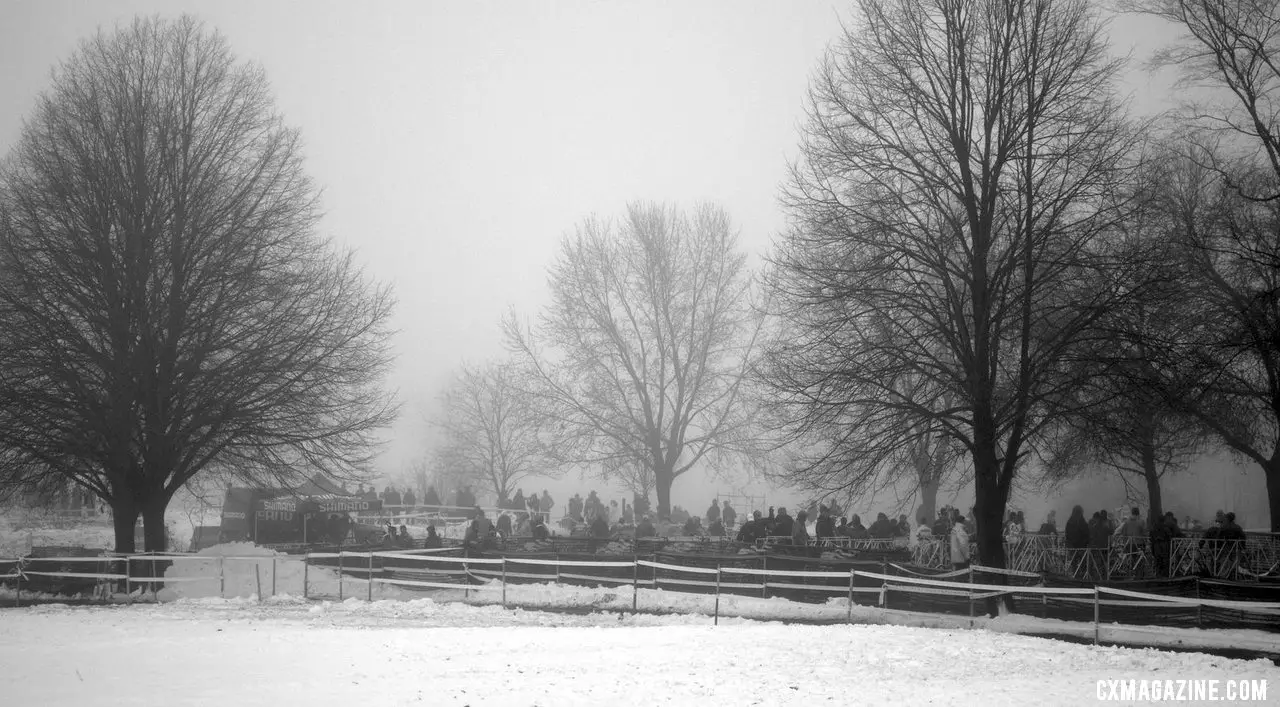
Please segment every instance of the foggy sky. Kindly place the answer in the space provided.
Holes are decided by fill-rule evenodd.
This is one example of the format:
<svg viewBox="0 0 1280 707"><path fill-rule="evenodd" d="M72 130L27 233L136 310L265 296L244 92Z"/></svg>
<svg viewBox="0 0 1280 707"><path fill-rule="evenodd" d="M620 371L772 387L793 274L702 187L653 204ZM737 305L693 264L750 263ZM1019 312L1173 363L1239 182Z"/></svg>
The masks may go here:
<svg viewBox="0 0 1280 707"><path fill-rule="evenodd" d="M850 13L848 3L823 0L652 2L160 2L105 0L98 2L5 2L0 38L0 152L7 153L55 64L73 53L79 40L141 14L194 14L225 35L237 57L263 65L285 119L303 132L308 172L324 188L322 233L357 249L370 277L393 284L400 303L395 317L397 366L389 385L399 390L405 411L390 436L381 471L394 474L428 447L424 416L432 413L435 396L458 363L503 355L498 321L510 306L531 317L545 297L545 271L563 234L588 215L616 216L629 200L712 201L724 206L738 225L744 248L760 254L784 222L776 197L797 144L807 81ZM1171 31L1148 20L1122 16L1111 27L1115 52L1137 60L1123 87L1139 112L1150 112L1167 99L1168 78L1145 74L1137 66ZM675 481L673 503L704 509L714 489L728 490L732 484L700 480L695 471ZM572 478L526 485L550 488L557 499L604 484ZM797 494L769 489L770 502L794 500Z"/></svg>

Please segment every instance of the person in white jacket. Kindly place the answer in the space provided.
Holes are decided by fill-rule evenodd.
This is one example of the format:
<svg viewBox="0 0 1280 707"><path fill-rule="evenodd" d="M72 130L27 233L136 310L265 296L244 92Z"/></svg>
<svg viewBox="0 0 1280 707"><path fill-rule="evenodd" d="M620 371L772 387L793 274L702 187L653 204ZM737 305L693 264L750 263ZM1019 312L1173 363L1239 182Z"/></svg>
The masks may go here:
<svg viewBox="0 0 1280 707"><path fill-rule="evenodd" d="M957 516L951 534L950 541L951 563L956 570L970 567L970 541L964 525L965 521L964 516Z"/></svg>

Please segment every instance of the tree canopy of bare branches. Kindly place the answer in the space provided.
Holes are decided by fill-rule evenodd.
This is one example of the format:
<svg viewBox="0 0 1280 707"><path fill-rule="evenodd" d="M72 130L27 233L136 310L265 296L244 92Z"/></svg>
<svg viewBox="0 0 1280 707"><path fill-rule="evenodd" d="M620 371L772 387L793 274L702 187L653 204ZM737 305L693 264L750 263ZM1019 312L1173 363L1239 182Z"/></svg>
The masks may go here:
<svg viewBox="0 0 1280 707"><path fill-rule="evenodd" d="M690 216L672 207L634 203L617 223L590 218L565 240L548 279L553 299L534 327L523 327L513 316L504 323L509 343L525 365L552 422L559 455L565 463L597 469L608 478L643 465L652 471L660 516L669 515L672 481L702 463L710 468L748 452L755 439L750 430L753 414L740 390L759 326L750 308L748 273L727 213L716 207L700 204Z"/></svg>
<svg viewBox="0 0 1280 707"><path fill-rule="evenodd" d="M1204 99L1183 109L1187 125L1184 149L1168 166L1164 205L1175 218L1174 232L1186 254L1186 272L1197 293L1197 315L1185 319L1173 344L1189 385L1182 391L1181 404L1215 432L1231 450L1263 467L1268 491L1271 529L1280 532L1280 345L1280 241L1275 237L1280 227L1280 73L1280 4L1272 0L1133 0L1129 8L1169 20L1185 31L1184 40L1159 52L1153 63L1176 67L1183 71L1183 84L1209 93Z"/></svg>
<svg viewBox="0 0 1280 707"><path fill-rule="evenodd" d="M1033 440L1056 415L1055 402L1082 374L1072 354L1119 294L1104 236L1119 218L1134 137L1110 88L1119 64L1106 56L1107 39L1090 7L1081 0L863 0L843 41L830 52L812 84L802 151L784 201L792 222L770 259L774 310L787 325L762 368L778 393L796 439L827 447L796 472L868 475L919 440L942 434L962 445L973 466L980 561L1003 567L1001 523L1013 479Z"/></svg>
<svg viewBox="0 0 1280 707"><path fill-rule="evenodd" d="M235 61L224 39L187 17L174 21L147 18L87 40L56 70L51 89L41 96L0 176L0 479L7 490L40 484L46 478L69 478L108 502L115 516L117 551L133 551L133 527L141 513L147 550L164 550L163 511L175 492L203 470L218 469L248 483L289 483L318 472L355 479L376 449L375 433L393 419L396 405L380 384L390 361L386 323L394 302L388 290L368 283L352 259L315 235L317 190L304 173L298 132L282 124L261 69Z"/></svg>
<svg viewBox="0 0 1280 707"><path fill-rule="evenodd" d="M1051 484L1074 477L1082 471L1098 467L1117 473L1130 489L1136 482L1148 500L1148 517L1154 521L1163 515L1162 481L1168 473L1181 471L1212 445L1207 427L1193 415L1187 413L1180 401L1189 387L1185 367L1168 336L1199 309L1183 269L1184 251L1170 236L1173 232L1164 201L1149 192L1134 209L1120 239L1130 243L1129 259L1137 266L1126 270L1135 278L1129 288L1132 294L1104 316L1088 357L1098 365L1070 395L1055 428L1041 444L1045 476ZM1167 161L1156 159L1149 164L1153 182L1167 178ZM1146 214L1152 211L1160 212L1149 219Z"/></svg>
<svg viewBox="0 0 1280 707"><path fill-rule="evenodd" d="M480 367L463 366L450 387L441 395L442 415L436 423L443 433L444 455L463 477L479 479L494 492L500 504L507 502L522 481L537 476L555 478L561 470L547 444L548 438L544 431L547 423L536 404L536 400L518 381L519 372L514 366L504 363L492 363Z"/></svg>

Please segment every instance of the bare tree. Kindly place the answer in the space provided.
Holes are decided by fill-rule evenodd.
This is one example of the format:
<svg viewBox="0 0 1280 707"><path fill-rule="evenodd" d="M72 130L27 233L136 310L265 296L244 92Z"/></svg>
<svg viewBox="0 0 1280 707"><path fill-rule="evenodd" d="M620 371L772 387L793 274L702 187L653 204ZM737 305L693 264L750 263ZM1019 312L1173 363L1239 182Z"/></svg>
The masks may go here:
<svg viewBox="0 0 1280 707"><path fill-rule="evenodd" d="M165 549L163 514L172 495L205 469L220 469L248 483L290 483L319 471L338 478L356 478L375 451L375 433L394 418L395 406L380 384L391 359L386 325L393 303L389 290L370 288L349 253L340 253L316 236L316 189L303 172L299 134L282 125L261 69L235 62L224 39L186 17L175 21L146 19L88 40L55 73L52 89L41 97L0 177L0 482L8 491L67 477L109 503L115 518L117 551L134 550L133 527L142 515L147 550Z"/></svg>
<svg viewBox="0 0 1280 707"><path fill-rule="evenodd" d="M1183 409L1182 399L1188 387L1197 387L1197 382L1187 380L1168 335L1202 307L1201 297L1186 275L1187 250L1175 236L1177 227L1162 192L1168 188L1169 170L1175 163L1166 156L1167 146L1155 145L1155 151L1135 176L1133 205L1111 239L1130 266L1123 270L1131 280L1124 286L1130 295L1100 318L1096 336L1078 357L1091 359L1093 374L1082 378L1063 405L1069 409L1057 419L1056 428L1042 444L1045 476L1052 483L1074 477L1083 470L1099 466L1118 473L1128 488L1137 485L1148 499L1148 517L1154 524L1164 513L1160 483L1167 473L1183 470L1211 444L1206 425Z"/></svg>
<svg viewBox="0 0 1280 707"><path fill-rule="evenodd" d="M690 216L668 206L632 204L618 224L589 218L564 243L549 278L552 301L535 328L525 328L512 316L504 323L509 343L527 367L554 425L558 452L565 462L613 474L637 464L652 470L660 517L670 514L670 492L673 481L701 463L715 469L732 457L744 458L756 439L750 432L753 414L740 390L759 326L750 308L748 274L727 214L719 208L700 204Z"/></svg>
<svg viewBox="0 0 1280 707"><path fill-rule="evenodd" d="M505 503L524 480L535 476L554 477L560 473L544 434L545 421L535 404L535 399L517 385L518 370L507 363L492 363L479 367L463 366L452 384L441 396L442 414L436 423L444 434L443 442L450 464L465 477L479 479L495 493L499 503Z"/></svg>
<svg viewBox="0 0 1280 707"><path fill-rule="evenodd" d="M813 83L802 155L785 200L793 222L772 257L775 312L793 325L788 340L775 342L766 368L798 433L862 449L882 442L870 437L888 432L904 447L922 434L944 434L964 446L974 469L978 545L982 563L1004 567L1001 521L1015 476L1031 442L1056 415L1055 400L1076 383L1072 352L1118 295L1104 238L1121 211L1132 136L1110 87L1120 64L1108 59L1101 24L1083 0L864 0L842 43L830 53Z"/></svg>
<svg viewBox="0 0 1280 707"><path fill-rule="evenodd" d="M1229 448L1263 468L1268 490L1271 529L1280 533L1280 350L1275 342L1280 341L1280 246L1275 237L1280 221L1280 81L1280 4L1271 0L1133 0L1129 8L1169 20L1185 31L1184 41L1164 49L1153 59L1156 66L1175 66L1183 71L1182 84L1204 98L1182 110L1191 133L1181 160L1170 167L1166 207L1177 216L1176 232L1187 252L1187 275L1196 285L1200 315L1185 320L1177 346L1180 362L1198 376L1180 397L1185 408L1213 430Z"/></svg>

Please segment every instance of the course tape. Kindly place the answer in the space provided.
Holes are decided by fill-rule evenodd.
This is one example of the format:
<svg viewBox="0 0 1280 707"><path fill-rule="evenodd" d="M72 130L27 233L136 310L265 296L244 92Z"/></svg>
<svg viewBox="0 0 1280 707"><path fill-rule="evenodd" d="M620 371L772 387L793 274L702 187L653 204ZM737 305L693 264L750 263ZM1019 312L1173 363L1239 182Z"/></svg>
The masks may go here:
<svg viewBox="0 0 1280 707"><path fill-rule="evenodd" d="M158 577L154 578L142 577L129 577L128 583L162 583L183 582L206 581L217 581L222 579L216 576L207 576L205 577Z"/></svg>
<svg viewBox="0 0 1280 707"><path fill-rule="evenodd" d="M97 557L25 557L20 560L21 563L26 564L37 562L94 562L113 563L126 562L130 559L127 557L112 557L101 556ZM153 559L148 556L143 556L138 559Z"/></svg>
<svg viewBox="0 0 1280 707"><path fill-rule="evenodd" d="M978 565L971 565L969 569L974 572L983 572L1040 579L1041 575L1037 573Z"/></svg>
<svg viewBox="0 0 1280 707"><path fill-rule="evenodd" d="M638 560L635 564L661 569L699 574L717 574L718 570L711 568L692 567L688 566L673 565L642 560Z"/></svg>
<svg viewBox="0 0 1280 707"><path fill-rule="evenodd" d="M851 577L851 572L820 572L798 571L776 570L766 570L750 568L724 568L720 571L726 573L771 576L782 576L807 578L832 578L847 579Z"/></svg>
<svg viewBox="0 0 1280 707"><path fill-rule="evenodd" d="M506 558L506 562L510 563L555 566L603 567L616 568L630 568L636 564L631 561L584 561L562 560L550 560L527 558Z"/></svg>
<svg viewBox="0 0 1280 707"><path fill-rule="evenodd" d="M1280 602L1246 602L1225 600L1201 599L1160 595L1129 591L1099 586L1096 590L1101 593L1153 601L1160 601L1173 604L1198 605L1221 608L1251 611L1268 611L1280 609Z"/></svg>
<svg viewBox="0 0 1280 707"><path fill-rule="evenodd" d="M889 566L910 575L926 578L939 579L950 577L961 576L971 574L973 570L972 568L966 568L943 573L933 574L922 573L902 566L895 563L889 563Z"/></svg>
<svg viewBox="0 0 1280 707"><path fill-rule="evenodd" d="M846 593L850 590L847 586L829 585L817 585L777 582L765 582L767 588L780 589L813 590L814 591L829 591L839 593ZM880 590L878 587L870 590L879 594ZM855 587L855 591L859 589Z"/></svg>
<svg viewBox="0 0 1280 707"><path fill-rule="evenodd" d="M888 575L859 571L854 571L856 576L880 580L886 582L909 584L914 584L952 589L970 589L1008 593L1045 594L1080 595L1094 595L1094 589L1076 588L1063 588L1032 586L1030 587L949 582L919 578Z"/></svg>
<svg viewBox="0 0 1280 707"><path fill-rule="evenodd" d="M65 577L76 578L85 578L116 579L125 580L129 579L129 575L125 574L85 573L59 572L48 572L24 571L24 575L35 576Z"/></svg>
<svg viewBox="0 0 1280 707"><path fill-rule="evenodd" d="M630 584L634 581L630 578L617 578L582 575L566 573L561 573L560 577L563 579L576 579L584 581L593 581Z"/></svg>

